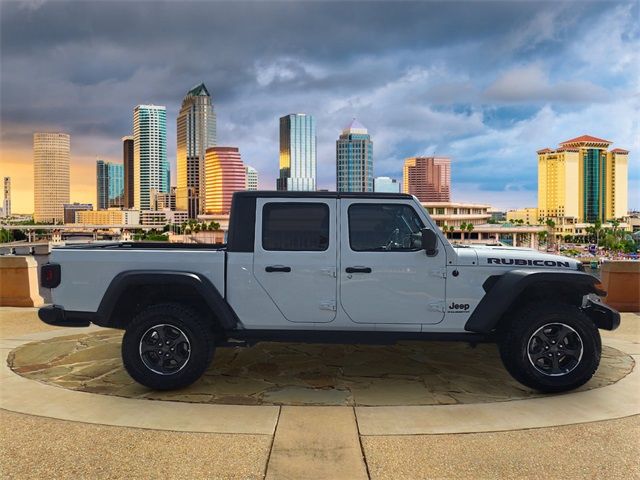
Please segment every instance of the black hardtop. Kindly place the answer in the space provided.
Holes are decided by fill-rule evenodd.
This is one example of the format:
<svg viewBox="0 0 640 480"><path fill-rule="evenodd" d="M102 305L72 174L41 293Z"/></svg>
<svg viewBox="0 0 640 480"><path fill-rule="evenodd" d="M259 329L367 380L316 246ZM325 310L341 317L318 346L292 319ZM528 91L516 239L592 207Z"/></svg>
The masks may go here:
<svg viewBox="0 0 640 480"><path fill-rule="evenodd" d="M353 192L317 191L313 192L299 191L263 191L257 190L255 191L242 191L233 193L234 197L245 198L290 198L294 199L298 198L302 199L307 198L351 198L374 199L401 199L405 200L414 198L410 195L401 193L363 192Z"/></svg>

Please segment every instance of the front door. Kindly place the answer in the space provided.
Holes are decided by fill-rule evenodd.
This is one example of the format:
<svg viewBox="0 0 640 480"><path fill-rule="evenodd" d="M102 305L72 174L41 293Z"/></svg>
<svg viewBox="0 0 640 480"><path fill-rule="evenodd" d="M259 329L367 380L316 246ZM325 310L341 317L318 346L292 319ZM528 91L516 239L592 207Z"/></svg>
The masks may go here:
<svg viewBox="0 0 640 480"><path fill-rule="evenodd" d="M445 296L445 273L446 256L443 245L438 250L437 255L429 257L421 247L421 229L425 227L425 222L416 211L413 204L400 200L350 200L342 198L341 203L341 240L340 291L342 307L353 322L383 324L434 324L442 321Z"/></svg>
<svg viewBox="0 0 640 480"><path fill-rule="evenodd" d="M336 199L294 199L296 200L262 198L257 200L256 221L258 227L256 233L253 272L256 279L280 311L285 319L292 322L321 323L331 322L336 317L336 305L337 289L336 266L337 250Z"/></svg>

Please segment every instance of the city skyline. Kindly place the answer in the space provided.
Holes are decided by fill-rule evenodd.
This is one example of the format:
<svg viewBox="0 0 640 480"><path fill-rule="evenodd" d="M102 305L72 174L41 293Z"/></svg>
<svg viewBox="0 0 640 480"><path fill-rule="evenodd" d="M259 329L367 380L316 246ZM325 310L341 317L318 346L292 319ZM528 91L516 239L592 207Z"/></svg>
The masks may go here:
<svg viewBox="0 0 640 480"><path fill-rule="evenodd" d="M114 8L96 1L87 4L43 3L27 5L2 3L2 126L0 176L12 176L13 212L26 214L33 210L31 134L37 131L63 131L72 134L71 201L93 202L92 172L96 156L115 163L122 158L121 136L130 134L130 110L139 102L167 105L167 151L175 179L175 122L184 90L203 80L217 103L220 143L238 145L246 161L259 170L261 187L273 188L278 171L277 118L288 111L304 111L316 117L318 141L318 188L335 188L335 139L345 118L357 117L365 123L376 142L375 175L400 178L404 157L446 155L453 159L452 198L458 201L483 201L504 209L536 205L536 150L586 133L614 140L613 148L629 149L629 208L640 209L639 137L632 119L637 110L636 84L640 46L637 3L613 2L519 4L474 2L466 5L462 22L459 8L435 2L403 5L401 9L373 3L361 12L364 21L343 33L345 12L339 5L255 4L259 20L249 28L242 6L227 4L164 4L151 12L152 23L139 20L150 11L135 3ZM86 18L89 29L79 28L69 14L70 9ZM208 59L176 53L198 50L213 52ZM203 29L184 26L204 21L215 24ZM112 34L123 19L127 26L117 38ZM232 32L242 28L250 33L240 38ZM262 34L270 31L267 54ZM370 37L371 28L384 32L377 38ZM36 51L33 61L24 63L27 53ZM40 32L37 37L24 35L31 30Z"/></svg>

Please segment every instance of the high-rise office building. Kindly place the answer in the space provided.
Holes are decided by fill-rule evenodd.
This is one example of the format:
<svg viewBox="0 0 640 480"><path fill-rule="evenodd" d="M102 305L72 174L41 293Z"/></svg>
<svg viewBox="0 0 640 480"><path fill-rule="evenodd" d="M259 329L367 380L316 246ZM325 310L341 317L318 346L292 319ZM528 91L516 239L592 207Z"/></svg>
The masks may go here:
<svg viewBox="0 0 640 480"><path fill-rule="evenodd" d="M451 178L450 159L446 157L413 157L405 160L403 171L403 193L414 195L422 202L450 202Z"/></svg>
<svg viewBox="0 0 640 480"><path fill-rule="evenodd" d="M167 156L166 133L166 107L151 105L137 105L134 110L133 134L134 140L134 208L141 210L149 210L151 206L151 191L156 190L160 192L169 192L170 182L170 174Z"/></svg>
<svg viewBox="0 0 640 480"><path fill-rule="evenodd" d="M538 214L543 218L566 218L578 222L594 223L597 219L605 221L626 216L628 207L628 151L618 148L608 151L611 141L584 135L561 143L557 149L553 150L546 148L538 151Z"/></svg>
<svg viewBox="0 0 640 480"><path fill-rule="evenodd" d="M343 130L339 138L336 142L336 191L341 192L373 192L373 144L366 128L354 118Z"/></svg>
<svg viewBox="0 0 640 480"><path fill-rule="evenodd" d="M200 213L204 213L205 205L205 157L207 148L216 146L216 116L211 97L205 85L201 83L189 91L184 98L177 119L177 179L176 200L178 209L188 211L190 218L195 218Z"/></svg>
<svg viewBox="0 0 640 480"><path fill-rule="evenodd" d="M168 193L163 193L155 191L156 190L152 191L152 210L157 211L167 210L176 211L176 187L171 187L170 192Z"/></svg>
<svg viewBox="0 0 640 480"><path fill-rule="evenodd" d="M395 179L389 177L383 176L374 178L374 192L389 193L400 193L400 183Z"/></svg>
<svg viewBox="0 0 640 480"><path fill-rule="evenodd" d="M277 190L284 191L316 191L317 166L316 147L317 143L315 119L310 115L302 114L290 114L280 118L280 143L279 162L280 170L277 182Z"/></svg>
<svg viewBox="0 0 640 480"><path fill-rule="evenodd" d="M64 224L71 224L76 223L76 212L83 211L93 211L93 204L88 204L75 202L73 203L64 204L63 208L64 212Z"/></svg>
<svg viewBox="0 0 640 480"><path fill-rule="evenodd" d="M96 202L98 210L124 206L124 168L123 164L117 164L100 160L96 160Z"/></svg>
<svg viewBox="0 0 640 480"><path fill-rule="evenodd" d="M245 165L246 179L246 190L254 191L258 190L259 179L257 170L251 166Z"/></svg>
<svg viewBox="0 0 640 480"><path fill-rule="evenodd" d="M33 139L34 143L34 220L38 222L62 222L64 218L64 204L69 203L70 191L70 135L63 133L34 133Z"/></svg>
<svg viewBox="0 0 640 480"><path fill-rule="evenodd" d="M240 155L239 149L235 147L218 147L207 148L205 160L206 196L205 212L208 214L220 214L229 213L231 208L231 202L233 193L237 191L242 191L246 189L246 171Z"/></svg>
<svg viewBox="0 0 640 480"><path fill-rule="evenodd" d="M3 186L3 195L4 193L3 202L3 213L4 217L11 217L11 177L4 177Z"/></svg>
<svg viewBox="0 0 640 480"><path fill-rule="evenodd" d="M134 140L133 136L122 137L123 147L123 158L124 180L124 196L123 200L124 208L133 208L134 204Z"/></svg>

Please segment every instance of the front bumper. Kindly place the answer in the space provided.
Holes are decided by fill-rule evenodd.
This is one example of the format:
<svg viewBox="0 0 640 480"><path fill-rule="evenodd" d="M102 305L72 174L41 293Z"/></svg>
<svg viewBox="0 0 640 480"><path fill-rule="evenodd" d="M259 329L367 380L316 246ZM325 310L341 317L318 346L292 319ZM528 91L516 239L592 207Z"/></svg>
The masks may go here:
<svg viewBox="0 0 640 480"><path fill-rule="evenodd" d="M85 327L89 326L91 322L88 314L84 312L68 312L63 309L65 308L55 305L48 305L38 309L38 316L43 322L54 326L77 327Z"/></svg>
<svg viewBox="0 0 640 480"><path fill-rule="evenodd" d="M621 318L620 313L611 307L605 304L596 296L589 296L586 300L583 310L592 319L594 323L599 329L614 330L619 327Z"/></svg>

